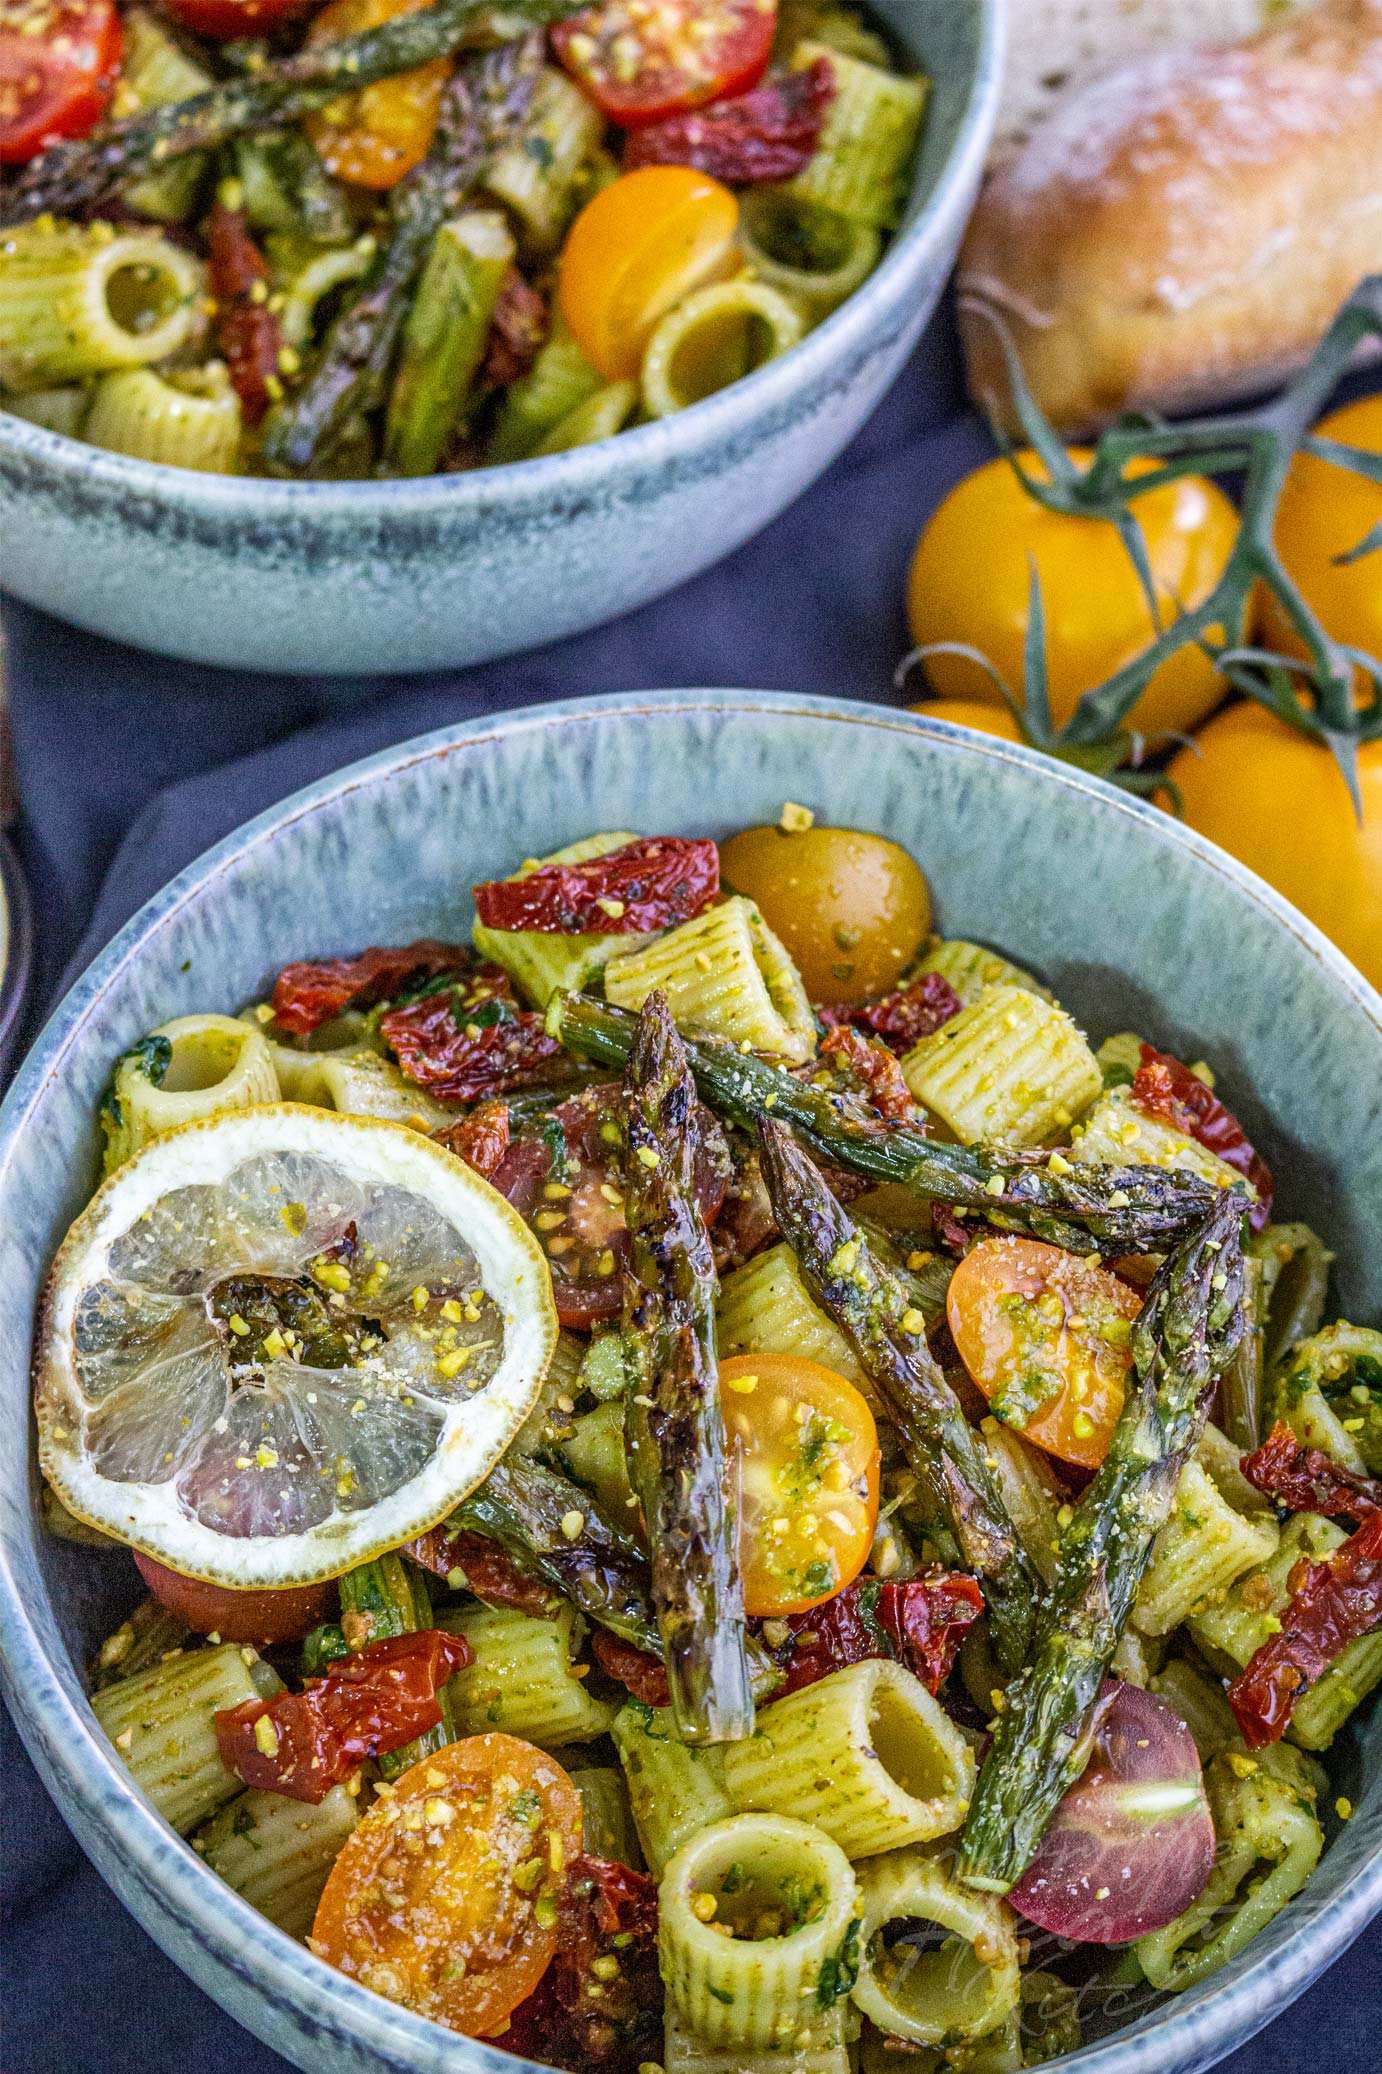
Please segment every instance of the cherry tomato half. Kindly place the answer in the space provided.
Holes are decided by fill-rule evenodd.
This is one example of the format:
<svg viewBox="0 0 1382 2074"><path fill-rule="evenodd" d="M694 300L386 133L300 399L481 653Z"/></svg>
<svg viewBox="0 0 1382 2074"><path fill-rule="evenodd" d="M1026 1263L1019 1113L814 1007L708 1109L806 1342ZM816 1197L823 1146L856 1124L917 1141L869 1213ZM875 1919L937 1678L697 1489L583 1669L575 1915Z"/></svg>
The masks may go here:
<svg viewBox="0 0 1382 2074"><path fill-rule="evenodd" d="M162 12L194 33L216 41L261 36L271 29L308 11L313 0L160 0Z"/></svg>
<svg viewBox="0 0 1382 2074"><path fill-rule="evenodd" d="M236 1590L184 1576L136 1551L134 1559L151 1594L197 1633L218 1635L221 1641L265 1646L299 1639L332 1613L336 1589L330 1582L275 1590Z"/></svg>
<svg viewBox="0 0 1382 2074"><path fill-rule="evenodd" d="M920 535L908 581L908 616L916 643L961 642L985 656L1020 697L1031 565L1036 564L1045 612L1051 714L1057 727L1068 721L1080 696L1147 647L1157 631L1132 560L1111 522L1050 512L1028 493L1005 458L981 465L947 494ZM1203 477L1186 477L1134 500L1162 610L1168 613L1203 602L1222 572L1237 532L1237 514L1224 493ZM1224 688L1209 660L1192 644L1163 662L1128 716L1127 726L1146 730L1185 730L1207 716ZM999 692L978 664L961 655L927 657L926 674L938 694L999 703ZM1033 454L1020 456L1028 473L1042 473ZM1088 450L1071 449L1075 461L1088 463Z"/></svg>
<svg viewBox="0 0 1382 2074"><path fill-rule="evenodd" d="M859 1390L835 1372L805 1358L782 1354L737 1356L720 1363L721 1398L728 1442L738 1461L741 1563L747 1612L755 1616L800 1613L836 1595L860 1573L871 1549L878 1508L879 1447L874 1417Z"/></svg>
<svg viewBox="0 0 1382 2074"><path fill-rule="evenodd" d="M930 926L930 901L926 878L912 857L897 844L866 832L821 826L788 832L777 826L761 826L741 832L721 845L721 871L726 884L756 901L769 925L787 946L813 1002L833 1006L892 991L906 962L921 946Z"/></svg>
<svg viewBox="0 0 1382 2074"><path fill-rule="evenodd" d="M974 1245L955 1270L947 1294L947 1321L966 1369L999 1418L1032 1442L1065 1461L1092 1468L1102 1461L1123 1403L1124 1380L1131 1362L1131 1325L1141 1308L1141 1298L1110 1272L1050 1244L1006 1236Z"/></svg>
<svg viewBox="0 0 1382 2074"><path fill-rule="evenodd" d="M647 341L661 317L690 292L735 272L741 263L736 243L738 204L732 192L707 175L681 167L651 166L623 175L599 192L575 219L559 261L558 300L568 326L586 356L610 382L636 376Z"/></svg>
<svg viewBox="0 0 1382 2074"><path fill-rule="evenodd" d="M1299 453L1294 459L1277 508L1275 538L1286 569L1333 637L1382 659L1382 548L1351 562L1342 559L1382 522L1382 485L1313 456ZM1361 398L1330 414L1314 428L1321 436L1374 453L1382 453L1382 394ZM1262 644L1289 654L1302 654L1303 644L1273 596L1258 594L1258 637Z"/></svg>
<svg viewBox="0 0 1382 2074"><path fill-rule="evenodd" d="M751 88L766 70L776 27L776 0L643 0L636 7L625 0L610 0L557 23L550 33L560 62L596 102L608 120L625 127L640 126Z"/></svg>
<svg viewBox="0 0 1382 2074"><path fill-rule="evenodd" d="M122 56L122 31L114 0L0 0L0 163L22 163L36 156L56 139L83 137L100 118L110 97Z"/></svg>
<svg viewBox="0 0 1382 2074"><path fill-rule="evenodd" d="M493 2035L536 1986L556 1953L559 1905L582 1844L581 1801L571 1779L553 1759L526 1742L497 1732L452 1743L407 1770L359 1823L333 1865L315 1919L312 1947L338 1969L391 2000L467 2036Z"/></svg>
<svg viewBox="0 0 1382 2074"><path fill-rule="evenodd" d="M392 187L425 157L435 133L442 92L453 67L449 59L438 59L405 73L376 82L352 94L346 94L304 119L305 128L326 168L339 178L377 191ZM332 0L313 21L305 38L308 45L345 39L431 4L433 0Z"/></svg>

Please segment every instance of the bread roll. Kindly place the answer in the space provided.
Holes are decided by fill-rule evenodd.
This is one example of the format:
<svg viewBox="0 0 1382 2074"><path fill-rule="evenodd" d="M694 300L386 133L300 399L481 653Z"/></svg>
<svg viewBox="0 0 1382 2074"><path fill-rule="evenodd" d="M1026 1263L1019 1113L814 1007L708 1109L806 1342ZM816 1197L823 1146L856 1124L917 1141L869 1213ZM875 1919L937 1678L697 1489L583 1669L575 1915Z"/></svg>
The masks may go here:
<svg viewBox="0 0 1382 2074"><path fill-rule="evenodd" d="M1172 411L1207 406L1284 381L1310 353L1339 305L1366 274L1382 271L1382 0L1336 0L1238 45L1171 51L1121 68L1066 99L1009 164L995 171L981 197L959 261L962 320L971 394L1004 412L1007 387L1003 358L992 330L962 299L981 297L1001 310L1038 403L1059 428L1079 433L1133 406Z"/></svg>

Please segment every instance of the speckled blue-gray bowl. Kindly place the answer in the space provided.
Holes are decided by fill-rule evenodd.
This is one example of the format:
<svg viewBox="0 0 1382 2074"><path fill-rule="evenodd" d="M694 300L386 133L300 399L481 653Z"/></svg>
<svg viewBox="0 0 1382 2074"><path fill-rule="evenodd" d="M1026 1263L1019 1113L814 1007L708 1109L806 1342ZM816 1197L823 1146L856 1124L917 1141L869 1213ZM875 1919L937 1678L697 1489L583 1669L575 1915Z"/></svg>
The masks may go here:
<svg viewBox="0 0 1382 2074"><path fill-rule="evenodd" d="M197 1981L268 2043L316 2074L514 2074L515 2060L432 2027L342 1980L231 1895L136 1794L85 1704L79 1666L113 1614L130 1565L46 1540L36 1522L32 1467L17 1438L28 1430L28 1323L49 1259L94 1179L93 1111L116 1053L167 1016L254 999L288 959L468 929L471 881L602 825L713 834L778 816L784 796L809 804L823 820L879 830L907 844L929 873L945 929L991 942L1043 973L1093 1032L1140 1027L1190 1056L1211 1056L1234 1105L1278 1172L1284 1214L1316 1221L1338 1253L1337 1299L1357 1319L1382 1317L1382 1000L1319 934L1250 874L1166 816L1027 751L885 709L780 694L673 692L548 707L431 735L324 780L260 817L186 870L129 924L60 1006L0 1111L0 1280L8 1328L0 1345L0 1405L11 1444L0 1453L0 1637L7 1691L26 1742L84 1848L144 1925ZM1192 2074L1247 2038L1326 1966L1382 1903L1382 1709L1336 1748L1338 1787L1357 1804L1307 1890L1238 1962L1205 1986L1075 2056L1085 2074Z"/></svg>
<svg viewBox="0 0 1382 2074"><path fill-rule="evenodd" d="M600 623L660 595L724 556L782 511L840 452L892 382L934 306L955 255L982 168L996 108L1004 0L878 0L878 10L935 84L907 216L876 274L796 349L703 404L591 448L495 470L409 481L305 484L194 474L103 452L0 412L0 581L20 597L103 634L188 659L280 671L382 673L461 665L535 645Z"/></svg>

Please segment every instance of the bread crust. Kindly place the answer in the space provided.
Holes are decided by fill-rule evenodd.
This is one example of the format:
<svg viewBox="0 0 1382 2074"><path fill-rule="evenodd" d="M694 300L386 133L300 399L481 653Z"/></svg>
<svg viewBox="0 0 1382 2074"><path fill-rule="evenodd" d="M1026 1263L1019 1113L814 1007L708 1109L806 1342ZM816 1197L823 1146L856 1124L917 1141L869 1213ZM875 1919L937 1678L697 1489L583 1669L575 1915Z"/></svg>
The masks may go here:
<svg viewBox="0 0 1382 2074"><path fill-rule="evenodd" d="M1007 380L993 328L964 301L979 297L999 307L1039 405L1064 431L1085 432L1126 408L1187 409L1253 392L1283 380L1308 356L1341 302L1366 274L1382 271L1382 0L1338 0L1238 45L1173 51L1128 65L1083 89L1056 110L982 194L960 258L961 319L971 394L1007 415Z"/></svg>

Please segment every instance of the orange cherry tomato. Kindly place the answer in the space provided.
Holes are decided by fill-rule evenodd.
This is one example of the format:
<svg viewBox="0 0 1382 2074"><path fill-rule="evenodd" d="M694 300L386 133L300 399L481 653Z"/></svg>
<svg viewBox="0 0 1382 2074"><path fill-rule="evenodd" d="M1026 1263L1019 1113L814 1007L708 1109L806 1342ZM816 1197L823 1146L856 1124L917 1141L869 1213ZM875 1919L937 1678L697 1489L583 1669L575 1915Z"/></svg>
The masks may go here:
<svg viewBox="0 0 1382 2074"><path fill-rule="evenodd" d="M425 157L435 133L442 92L453 68L449 59L440 59L342 96L304 118L306 131L328 171L343 180L375 190L390 189ZM305 40L310 45L351 37L430 4L433 0L333 0L313 20Z"/></svg>
<svg viewBox="0 0 1382 2074"><path fill-rule="evenodd" d="M914 704L908 709L924 717L942 720L1020 744L1023 738L1016 722L1006 704L961 697L939 697Z"/></svg>
<svg viewBox="0 0 1382 2074"><path fill-rule="evenodd" d="M1058 1458L1090 1469L1102 1461L1123 1404L1124 1380L1131 1363L1131 1325L1141 1309L1141 1298L1111 1273L1057 1247L1032 1240L1006 1237L977 1243L954 1270L947 1297L947 1320L965 1368L1000 1420Z"/></svg>
<svg viewBox="0 0 1382 2074"><path fill-rule="evenodd" d="M740 1551L746 1609L752 1616L799 1613L837 1594L861 1572L871 1548L878 1512L879 1447L874 1417L859 1390L835 1372L805 1358L782 1354L734 1356L720 1364L721 1396L728 1443L739 1464Z"/></svg>
<svg viewBox="0 0 1382 2074"><path fill-rule="evenodd" d="M738 833L720 845L722 879L728 886L754 900L793 958L813 1003L833 1005L891 991L930 930L931 907L927 880L913 858L897 844L868 832L826 827L791 830L764 825Z"/></svg>
<svg viewBox="0 0 1382 2074"><path fill-rule="evenodd" d="M329 1582L270 1590L237 1590L184 1576L136 1551L135 1562L152 1595L197 1633L217 1635L224 1642L265 1646L300 1639L313 1627L330 1617L335 1603L335 1586Z"/></svg>
<svg viewBox="0 0 1382 2074"><path fill-rule="evenodd" d="M1050 512L1028 494L1005 458L983 464L948 493L921 533L908 578L908 616L916 643L964 642L988 658L1013 691L1021 696L1031 562L1037 567L1045 612L1050 706L1055 725L1067 723L1080 697L1146 648L1157 632L1133 564L1112 522ZM1239 523L1228 497L1204 477L1187 477L1137 498L1132 505L1143 531L1157 592L1164 614L1203 602L1225 567ZM1143 730L1188 730L1211 711L1225 689L1209 660L1189 645L1163 663L1133 708L1126 725ZM978 664L962 656L939 655L925 659L926 676L940 695L1001 704L998 690ZM1043 472L1031 453L1020 457L1030 474ZM1088 463L1089 450L1071 449L1075 461Z"/></svg>
<svg viewBox="0 0 1382 2074"><path fill-rule="evenodd" d="M562 1766L533 1745L497 1732L454 1742L407 1770L359 1823L334 1863L315 1917L312 1947L338 1969L387 1998L469 2037L499 2032L513 2009L533 1991L555 1954L559 1904L582 1841L581 1801Z"/></svg>
<svg viewBox="0 0 1382 2074"><path fill-rule="evenodd" d="M600 191L576 217L559 260L558 301L566 323L589 360L609 382L636 376L647 341L660 318L690 292L737 271L741 263L736 243L739 204L729 189L705 174L681 167L656 165L625 174Z"/></svg>
<svg viewBox="0 0 1382 2074"><path fill-rule="evenodd" d="M1278 505L1275 538L1286 569L1332 636L1382 660L1382 548L1352 562L1340 560L1382 522L1382 485L1311 455L1295 456ZM1364 397L1330 414L1314 428L1321 436L1374 453L1382 453L1382 394ZM1260 644L1288 654L1303 654L1303 644L1272 594L1259 592L1257 619Z"/></svg>

